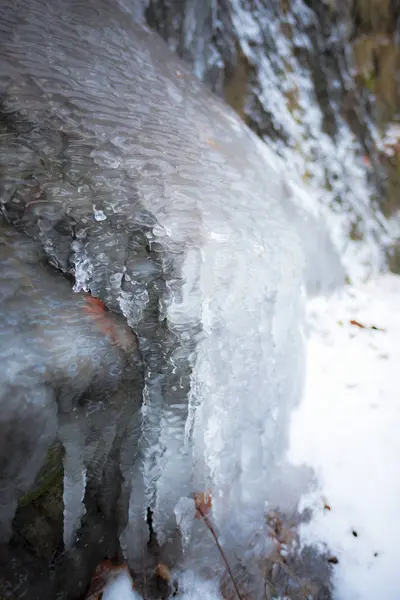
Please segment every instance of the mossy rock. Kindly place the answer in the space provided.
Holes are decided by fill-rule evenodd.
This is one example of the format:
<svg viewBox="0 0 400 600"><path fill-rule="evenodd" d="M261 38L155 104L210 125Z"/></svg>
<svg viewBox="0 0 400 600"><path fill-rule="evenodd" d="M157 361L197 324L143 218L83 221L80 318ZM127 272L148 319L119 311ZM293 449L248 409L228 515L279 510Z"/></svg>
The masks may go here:
<svg viewBox="0 0 400 600"><path fill-rule="evenodd" d="M56 553L62 543L64 502L63 501L63 457L64 451L61 443L57 442L48 451L47 460L38 474L31 490L20 498L18 509L13 525L14 531L19 538L24 540L25 545L29 546L34 555L50 560Z"/></svg>
<svg viewBox="0 0 400 600"><path fill-rule="evenodd" d="M35 482L31 490L22 496L19 501L19 507L24 507L30 504L51 489L58 483L63 484L63 462L64 450L62 444L57 441L49 449L46 460L43 466L40 470L35 480Z"/></svg>
<svg viewBox="0 0 400 600"><path fill-rule="evenodd" d="M398 275L400 275L400 241L399 241L391 247L388 254L388 264L390 271Z"/></svg>

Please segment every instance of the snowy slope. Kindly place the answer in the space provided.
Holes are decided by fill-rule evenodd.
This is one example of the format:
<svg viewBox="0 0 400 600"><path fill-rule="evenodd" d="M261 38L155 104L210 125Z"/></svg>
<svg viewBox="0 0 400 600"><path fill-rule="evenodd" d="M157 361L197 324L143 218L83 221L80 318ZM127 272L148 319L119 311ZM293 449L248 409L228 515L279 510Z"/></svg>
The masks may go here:
<svg viewBox="0 0 400 600"><path fill-rule="evenodd" d="M306 388L303 400L293 419L291 457L297 463L306 463L315 469L318 481L315 491L303 500L303 507L310 506L315 514L310 523L303 526L302 536L305 543L325 543L340 562L335 567L335 597L339 600L394 600L400 597L399 547L400 525L398 510L400 503L400 485L398 462L400 451L400 387L399 372L400 350L400 277L386 274L356 287L348 287L328 299L316 298L309 305L310 338L308 346ZM366 329L350 323L353 319ZM385 330L370 329L371 325Z"/></svg>

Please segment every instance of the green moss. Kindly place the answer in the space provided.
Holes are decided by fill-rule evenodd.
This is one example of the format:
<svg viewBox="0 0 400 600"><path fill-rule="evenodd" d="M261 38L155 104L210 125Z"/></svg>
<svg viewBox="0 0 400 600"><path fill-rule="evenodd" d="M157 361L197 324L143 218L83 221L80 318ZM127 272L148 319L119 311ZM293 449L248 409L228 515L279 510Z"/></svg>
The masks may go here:
<svg viewBox="0 0 400 600"><path fill-rule="evenodd" d="M306 169L302 176L302 180L306 183L312 180L313 176L311 172L307 169Z"/></svg>
<svg viewBox="0 0 400 600"><path fill-rule="evenodd" d="M375 32L380 31L385 31L393 27L393 18L392 13L391 0L355 0L355 7L356 13L359 18L364 29Z"/></svg>
<svg viewBox="0 0 400 600"><path fill-rule="evenodd" d="M400 69L400 49L393 34L379 32L360 35L355 39L352 46L354 61L358 71L356 81L358 85L367 89L376 96L377 115L379 123L386 123L390 121L400 108L400 98L397 81L395 75Z"/></svg>
<svg viewBox="0 0 400 600"><path fill-rule="evenodd" d="M63 482L63 456L64 452L62 446L58 441L50 447L45 464L39 472L37 476L34 484L31 490L22 496L19 501L19 507L23 508L35 501L50 490Z"/></svg>
<svg viewBox="0 0 400 600"><path fill-rule="evenodd" d="M361 228L362 228L362 220L358 217L356 221L352 223L351 228L349 234L349 238L354 241L362 241L364 237L364 234Z"/></svg>
<svg viewBox="0 0 400 600"><path fill-rule="evenodd" d="M49 450L45 464L39 473L31 490L20 499L13 526L20 539L24 539L35 556L51 560L62 542L63 530L63 514L64 510L63 493L63 447L57 442Z"/></svg>
<svg viewBox="0 0 400 600"><path fill-rule="evenodd" d="M389 157L384 155L381 157L382 163L387 175L387 196L382 206L383 213L386 217L390 217L400 209L400 153L398 150L394 155Z"/></svg>
<svg viewBox="0 0 400 600"><path fill-rule="evenodd" d="M391 248L390 249L388 255L388 265L390 270L394 273L400 275L400 243L398 243Z"/></svg>
<svg viewBox="0 0 400 600"><path fill-rule="evenodd" d="M236 112L243 121L246 122L247 118L245 111L248 89L250 65L248 60L238 44L237 45L237 63L234 70L226 79L224 87L224 96L225 100Z"/></svg>

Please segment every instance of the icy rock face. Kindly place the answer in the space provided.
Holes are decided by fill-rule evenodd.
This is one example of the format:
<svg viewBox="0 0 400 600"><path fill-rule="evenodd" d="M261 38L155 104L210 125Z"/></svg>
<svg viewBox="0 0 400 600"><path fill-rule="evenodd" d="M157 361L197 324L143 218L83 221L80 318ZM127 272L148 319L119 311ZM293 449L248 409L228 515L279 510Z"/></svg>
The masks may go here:
<svg viewBox="0 0 400 600"><path fill-rule="evenodd" d="M378 208L384 204L386 175L379 159L379 136L369 109L374 101L367 92L360 93L355 80L357 73L352 59L350 42L354 26L350 2L312 2L305 0L282 1L224 0L187 0L177 3L169 3L162 0L147 0L142 3L144 16L150 26L162 35L171 48L190 64L195 75L230 103L241 117L284 161L285 169L306 184L320 206L327 229L349 275L355 278L369 274L372 265L379 268L385 259L381 247L389 242L389 226ZM296 196L295 205L302 206ZM323 277L317 287L324 286Z"/></svg>
<svg viewBox="0 0 400 600"><path fill-rule="evenodd" d="M91 508L95 500L108 520L117 508L116 501L127 504L131 486L123 484L119 455L125 439L132 440L132 426L141 401L141 376L140 361L133 336L122 319L95 320L85 295L73 293L70 283L54 269L46 265L45 257L38 243L19 232L1 217L0 226L0 314L1 336L0 359L0 545L8 541L13 534L12 520L17 517L19 536L25 528L38 529L31 542L40 557L41 544L46 548L57 548L63 540L66 551L73 546L85 512L83 498ZM54 500L46 523L46 508L31 509L30 504L49 492L56 497L61 486L61 502ZM22 578L23 565L10 558L4 566L2 554L0 562L1 581L7 581L9 568ZM112 342L111 334L121 337L126 343L125 348ZM63 538L57 538L60 529Z"/></svg>
<svg viewBox="0 0 400 600"><path fill-rule="evenodd" d="M131 367L138 359L130 345L95 339L93 354L88 332L69 326L59 332L57 326L65 320L64 310L53 313L55 365L58 346L91 363L82 373L72 369L67 389L76 382L76 397L95 386L95 402L78 425L74 417L75 395L60 396L59 434L68 455L64 463L64 493L70 489L71 511L65 515L64 542L68 546L85 513L82 502L90 468L100 479L106 514L112 508L113 467L118 466L125 494L130 492L129 503L118 502L127 512L117 520L123 549L131 564L138 567L150 535L145 515L152 510L152 528L167 557L180 552L175 510L181 499L207 487L213 488L214 517L229 552L260 552L266 543L265 514L267 503L296 502L297 494L288 491L289 479L283 466L290 412L300 395L302 376L301 327L305 284L303 251L289 214L290 198L280 167L233 112L201 86L153 33L138 25L112 1L5 0L0 21L0 87L1 103L0 158L2 182L2 210L8 221L38 243L59 279L74 278L74 292L89 291L115 313L122 313L137 336L143 368L142 375ZM105 407L102 418L98 413L109 387L125 408L119 419ZM129 427L115 447L113 427ZM137 385L141 388L141 412L135 412ZM89 436L91 426L102 431L101 439ZM68 289L68 304L75 298L67 281L61 281ZM64 363L59 368L63 376L70 371ZM51 292L39 289L38 298ZM193 541L197 553L203 547Z"/></svg>
<svg viewBox="0 0 400 600"><path fill-rule="evenodd" d="M87 309L84 296L73 293L70 285L53 269L45 266L44 257L40 247L27 237L16 231L2 218L0 224L1 298L1 462L0 476L1 498L1 526L2 542L11 534L11 524L20 496L29 492L53 442L58 438L64 445L64 540L66 547L70 547L80 523L87 479L94 488L102 484L103 468L109 458L111 447L119 444L128 425L119 423L121 417L129 422L129 416L135 413L133 378L138 377L138 358L133 336L128 356L115 346L99 327ZM107 435L107 421L112 418L112 431ZM115 323L116 331L125 325ZM94 448L100 444L102 448L94 453Z"/></svg>

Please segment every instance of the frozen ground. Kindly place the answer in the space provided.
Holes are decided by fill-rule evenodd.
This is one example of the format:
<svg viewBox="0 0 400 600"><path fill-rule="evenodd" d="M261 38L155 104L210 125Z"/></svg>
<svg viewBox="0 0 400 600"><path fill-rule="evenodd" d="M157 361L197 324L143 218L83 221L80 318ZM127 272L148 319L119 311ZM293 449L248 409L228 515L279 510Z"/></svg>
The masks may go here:
<svg viewBox="0 0 400 600"><path fill-rule="evenodd" d="M335 567L335 597L339 600L397 600L400 596L400 483L399 468L400 444L400 277L387 274L360 285L349 286L329 298L316 298L309 303L309 333L306 387L303 401L293 417L292 428L291 459L297 463L306 463L314 468L318 477L317 490L302 500L304 505L313 507L314 515L311 523L302 527L303 542L326 543L339 562Z"/></svg>

